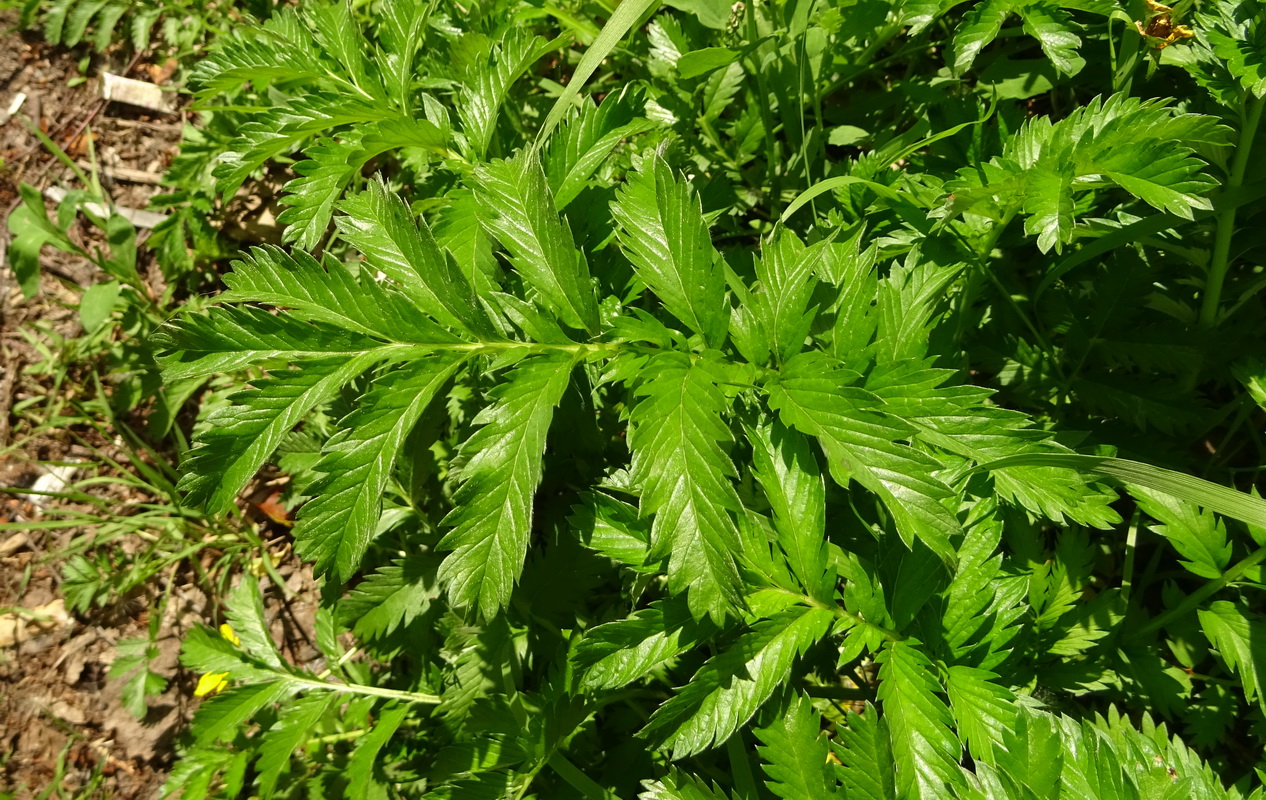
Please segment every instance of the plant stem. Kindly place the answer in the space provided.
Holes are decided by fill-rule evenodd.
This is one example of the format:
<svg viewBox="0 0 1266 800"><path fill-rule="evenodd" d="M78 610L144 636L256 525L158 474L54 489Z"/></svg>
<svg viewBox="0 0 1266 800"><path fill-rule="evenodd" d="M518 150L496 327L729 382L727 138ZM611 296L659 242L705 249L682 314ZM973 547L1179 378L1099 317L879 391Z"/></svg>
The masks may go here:
<svg viewBox="0 0 1266 800"><path fill-rule="evenodd" d="M1230 265L1230 249L1236 221L1236 208L1231 208L1218 215L1213 254L1203 297L1199 321L1202 327L1211 327L1216 321L1225 279ZM1226 189L1232 191L1242 185L1265 102L1250 92L1245 99L1244 120L1227 184Z"/></svg>
<svg viewBox="0 0 1266 800"><path fill-rule="evenodd" d="M1127 639L1138 639L1164 627L1174 620L1179 618L1195 609L1211 596L1241 578L1243 574L1266 559L1266 545L1256 550L1226 571L1221 577L1208 582L1190 595L1176 607L1154 619L1146 625L1131 634L1127 635Z"/></svg>
<svg viewBox="0 0 1266 800"><path fill-rule="evenodd" d="M286 674L285 679L305 688L344 693L357 694L395 699L410 703L429 704L438 704L442 701L438 695L419 693L360 684L339 684L313 678L305 678Z"/></svg>
<svg viewBox="0 0 1266 800"><path fill-rule="evenodd" d="M615 796L583 772L568 760L561 752L556 751L550 755L547 761L548 766L571 786L583 795L592 800L615 800Z"/></svg>
<svg viewBox="0 0 1266 800"><path fill-rule="evenodd" d="M757 800L759 796L759 791L749 763L742 739L743 732L741 728L726 740L726 751L737 796L746 800Z"/></svg>

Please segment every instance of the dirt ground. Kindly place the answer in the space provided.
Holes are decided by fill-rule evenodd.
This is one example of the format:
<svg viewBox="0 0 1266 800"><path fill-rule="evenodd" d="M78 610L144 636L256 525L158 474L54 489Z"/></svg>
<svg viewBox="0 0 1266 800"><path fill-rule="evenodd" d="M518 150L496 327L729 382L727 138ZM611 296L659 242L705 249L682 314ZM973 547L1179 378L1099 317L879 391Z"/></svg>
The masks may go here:
<svg viewBox="0 0 1266 800"><path fill-rule="evenodd" d="M63 381L32 367L48 357L42 349L50 336L74 337L81 330L72 285L88 286L100 279L93 265L45 247L40 295L27 303L0 257L0 798L155 798L179 742L179 733L199 703L191 694L198 677L179 667L178 654L184 633L193 625L221 621L207 582L210 577L225 586L255 575L232 576L215 546L200 551L197 563L177 562L153 580L110 604L75 612L64 590L66 552L72 547L122 560L153 544L153 536L132 535L98 548L93 527L40 527L64 518L67 511L92 511L92 505L20 494L33 486L61 488L50 472L72 482L100 478L112 480L81 485L115 513L128 514L154 499L115 480L128 471L99 465L102 453L126 466L130 452L106 432L84 424L34 426L24 411L62 393L68 398L80 389L73 374ZM72 173L49 153L21 121L26 116L82 166L91 166L90 135L103 186L117 205L142 210L159 191L158 178L178 149L184 112L154 113L99 100L98 74L102 69L163 85L172 79L171 66L114 52L92 57L83 77L78 66L86 52L51 47L32 35L9 33L16 20L12 12L0 16L0 222L19 205L18 184L75 189ZM274 587L267 592L275 636L292 659L305 664L317 656L309 643L316 592L310 572L290 557L285 527L257 516L253 522L270 545L287 597ZM137 720L121 703L122 680L108 677L120 640L148 635L152 610L161 608L153 670L168 681L166 692L149 699L148 714ZM71 234L88 243L89 229L81 221ZM0 224L0 253L9 237L7 226ZM24 97L15 115L5 113Z"/></svg>

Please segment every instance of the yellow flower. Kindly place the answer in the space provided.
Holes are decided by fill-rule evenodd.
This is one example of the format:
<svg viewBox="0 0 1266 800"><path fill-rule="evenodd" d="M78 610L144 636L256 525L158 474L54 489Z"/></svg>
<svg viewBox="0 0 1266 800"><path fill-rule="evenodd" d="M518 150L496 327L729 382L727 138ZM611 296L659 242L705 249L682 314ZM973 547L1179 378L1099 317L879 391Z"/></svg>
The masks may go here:
<svg viewBox="0 0 1266 800"><path fill-rule="evenodd" d="M224 672L208 673L201 676L194 692L195 697L203 697L216 694L228 686L228 673ZM229 624L222 624L219 628L220 635L236 647L240 647L240 640Z"/></svg>

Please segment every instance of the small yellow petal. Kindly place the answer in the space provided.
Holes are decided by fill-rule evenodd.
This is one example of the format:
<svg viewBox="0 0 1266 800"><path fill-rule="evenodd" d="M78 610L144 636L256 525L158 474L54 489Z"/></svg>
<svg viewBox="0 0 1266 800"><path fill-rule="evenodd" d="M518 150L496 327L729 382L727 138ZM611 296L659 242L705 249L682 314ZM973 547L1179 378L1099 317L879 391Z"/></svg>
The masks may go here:
<svg viewBox="0 0 1266 800"><path fill-rule="evenodd" d="M229 624L225 623L220 625L219 630L222 637L230 642L235 646L240 646L240 640Z"/></svg>
<svg viewBox="0 0 1266 800"><path fill-rule="evenodd" d="M194 692L195 696L202 697L215 694L227 687L228 683L227 679L228 673L208 673L201 676Z"/></svg>

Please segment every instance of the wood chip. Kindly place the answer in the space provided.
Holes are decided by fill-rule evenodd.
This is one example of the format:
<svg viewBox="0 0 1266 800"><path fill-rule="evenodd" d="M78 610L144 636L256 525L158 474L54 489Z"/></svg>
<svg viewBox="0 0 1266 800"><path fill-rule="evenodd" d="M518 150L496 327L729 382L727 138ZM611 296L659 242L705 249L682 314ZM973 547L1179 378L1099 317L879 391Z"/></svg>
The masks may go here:
<svg viewBox="0 0 1266 800"><path fill-rule="evenodd" d="M20 532L10 536L0 543L0 557L6 557L17 551L28 544L29 539L26 533Z"/></svg>
<svg viewBox="0 0 1266 800"><path fill-rule="evenodd" d="M104 71L101 75L101 95L105 100L120 102L164 113L170 112L173 108L172 96L154 84L109 73Z"/></svg>

